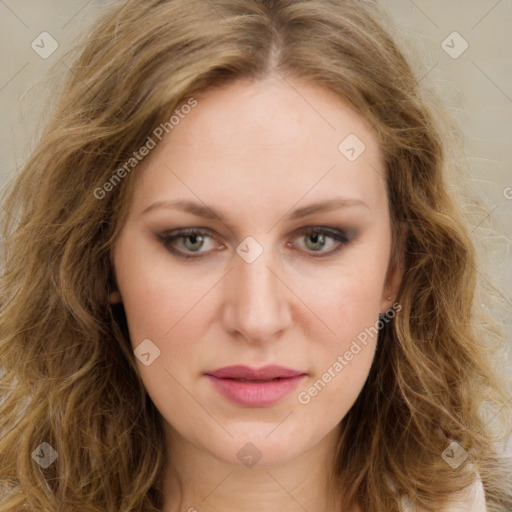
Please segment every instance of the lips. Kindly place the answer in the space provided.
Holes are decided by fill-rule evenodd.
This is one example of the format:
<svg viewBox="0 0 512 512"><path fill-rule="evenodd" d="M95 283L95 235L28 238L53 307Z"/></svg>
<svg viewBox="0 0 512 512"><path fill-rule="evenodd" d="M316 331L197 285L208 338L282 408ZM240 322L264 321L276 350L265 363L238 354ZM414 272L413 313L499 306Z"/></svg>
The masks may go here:
<svg viewBox="0 0 512 512"><path fill-rule="evenodd" d="M275 365L269 365L258 369L254 369L250 367L241 365L224 367L206 374L219 378L228 379L243 379L253 381L269 381L275 379L279 379L295 377L306 374L304 372Z"/></svg>
<svg viewBox="0 0 512 512"><path fill-rule="evenodd" d="M215 389L226 399L235 404L250 407L263 407L272 405L278 402L293 391L307 374L300 371L275 365L267 366L257 369L239 365L223 368L204 374L212 383Z"/></svg>

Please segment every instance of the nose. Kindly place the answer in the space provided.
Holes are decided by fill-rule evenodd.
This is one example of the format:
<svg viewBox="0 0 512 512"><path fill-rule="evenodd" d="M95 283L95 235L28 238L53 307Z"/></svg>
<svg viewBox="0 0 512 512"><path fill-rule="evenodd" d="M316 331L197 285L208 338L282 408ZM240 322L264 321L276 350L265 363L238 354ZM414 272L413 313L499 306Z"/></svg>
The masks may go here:
<svg viewBox="0 0 512 512"><path fill-rule="evenodd" d="M292 314L290 300L291 293L281 280L274 261L265 249L262 254L252 263L247 262L236 254L234 254L234 267L227 277L225 284L225 300L223 306L222 320L225 328L231 335L253 342L264 342L274 340L289 328L292 323Z"/></svg>

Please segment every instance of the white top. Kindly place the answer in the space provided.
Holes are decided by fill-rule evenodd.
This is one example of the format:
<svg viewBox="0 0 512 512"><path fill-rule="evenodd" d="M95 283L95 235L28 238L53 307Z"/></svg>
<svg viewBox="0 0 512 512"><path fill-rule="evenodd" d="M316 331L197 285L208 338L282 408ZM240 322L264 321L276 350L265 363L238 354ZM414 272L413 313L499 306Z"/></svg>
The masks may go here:
<svg viewBox="0 0 512 512"><path fill-rule="evenodd" d="M472 485L455 495L452 503L442 510L442 512L487 512L485 500L485 493L481 479L479 477ZM403 512L424 512L424 508L417 507L406 497L402 497L402 508Z"/></svg>

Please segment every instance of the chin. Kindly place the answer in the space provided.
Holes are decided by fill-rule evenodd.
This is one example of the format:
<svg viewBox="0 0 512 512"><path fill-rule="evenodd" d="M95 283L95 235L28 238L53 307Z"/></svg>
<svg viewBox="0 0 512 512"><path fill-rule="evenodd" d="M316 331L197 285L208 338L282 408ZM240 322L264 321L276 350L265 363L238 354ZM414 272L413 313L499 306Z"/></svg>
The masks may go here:
<svg viewBox="0 0 512 512"><path fill-rule="evenodd" d="M250 429L245 428L243 433L238 433L231 428L230 432L233 436L228 443L223 443L219 450L215 450L214 455L228 464L253 468L269 469L286 463L294 459L310 448L306 440L298 440L295 436L284 430L278 433L278 425L265 423Z"/></svg>

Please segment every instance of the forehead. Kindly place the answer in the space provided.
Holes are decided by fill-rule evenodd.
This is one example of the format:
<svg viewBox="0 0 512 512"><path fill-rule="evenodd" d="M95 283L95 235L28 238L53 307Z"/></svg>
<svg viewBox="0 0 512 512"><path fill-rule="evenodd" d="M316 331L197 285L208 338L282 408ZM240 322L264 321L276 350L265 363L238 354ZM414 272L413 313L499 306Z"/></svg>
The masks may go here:
<svg viewBox="0 0 512 512"><path fill-rule="evenodd" d="M198 103L163 139L145 160L143 170L138 174L134 202L137 209L144 208L148 201L172 199L183 195L223 203L244 205L244 197L258 198L268 208L271 203L288 208L306 194L311 201L335 192L363 199L379 208L383 206L384 178L385 172L380 150L376 138L363 118L334 93L315 84L296 80L270 79L258 82L240 81L194 96Z"/></svg>

